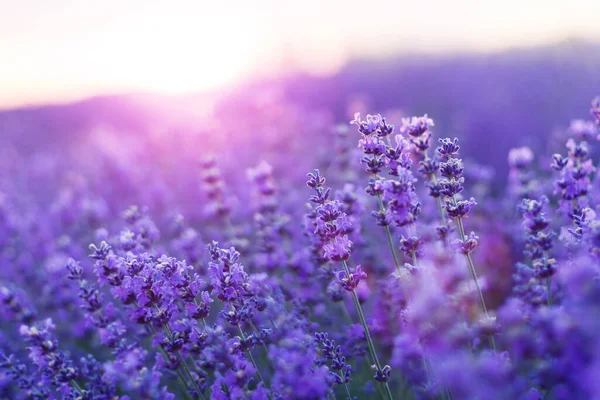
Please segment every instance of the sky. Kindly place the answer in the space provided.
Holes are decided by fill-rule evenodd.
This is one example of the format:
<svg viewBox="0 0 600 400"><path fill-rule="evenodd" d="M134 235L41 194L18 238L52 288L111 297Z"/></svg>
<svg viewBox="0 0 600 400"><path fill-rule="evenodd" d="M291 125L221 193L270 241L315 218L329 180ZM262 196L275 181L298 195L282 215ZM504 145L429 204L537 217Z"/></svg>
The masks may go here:
<svg viewBox="0 0 600 400"><path fill-rule="evenodd" d="M293 70L302 70L317 74L332 73L352 57L382 57L407 51L440 52L465 51L495 51L507 48L543 45L574 38L600 41L600 3L595 0L502 0L377 0L364 2L349 0L258 0L246 1L170 0L0 0L0 109L32 104L60 103L96 95L139 92L170 94L187 93L229 87L252 77L273 76Z"/></svg>

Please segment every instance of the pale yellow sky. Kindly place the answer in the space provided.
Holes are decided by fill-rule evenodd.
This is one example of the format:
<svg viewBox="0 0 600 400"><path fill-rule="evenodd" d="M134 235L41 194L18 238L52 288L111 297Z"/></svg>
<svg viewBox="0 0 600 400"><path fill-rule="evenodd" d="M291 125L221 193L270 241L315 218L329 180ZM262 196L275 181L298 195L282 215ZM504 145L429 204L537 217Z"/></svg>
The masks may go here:
<svg viewBox="0 0 600 400"><path fill-rule="evenodd" d="M332 71L352 56L380 56L406 50L426 51L489 50L550 43L570 38L600 40L600 3L592 0L551 1L514 0L492 1L456 0L386 1L264 0L219 2L200 0L179 1L136 0L0 0L0 108L27 104L67 101L92 95L144 91L164 93L181 93L222 87L251 76L278 73L291 65L317 73Z"/></svg>

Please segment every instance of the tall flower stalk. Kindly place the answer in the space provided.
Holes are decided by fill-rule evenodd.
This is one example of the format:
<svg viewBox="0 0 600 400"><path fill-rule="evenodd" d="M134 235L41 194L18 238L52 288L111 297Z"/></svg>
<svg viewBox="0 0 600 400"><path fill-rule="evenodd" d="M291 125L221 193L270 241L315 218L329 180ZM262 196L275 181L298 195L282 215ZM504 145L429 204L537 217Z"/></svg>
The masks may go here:
<svg viewBox="0 0 600 400"><path fill-rule="evenodd" d="M437 175L439 171L439 161L436 156L432 157L429 156L429 149L431 145L432 134L431 128L435 126L434 121L426 115L419 117L403 118L402 122L401 133L405 134L413 145L417 153L421 155L422 159L419 163L419 172L428 180L427 185L429 189L429 195L436 200L442 226L446 226L446 219L443 204L443 197L440 191Z"/></svg>
<svg viewBox="0 0 600 400"><path fill-rule="evenodd" d="M310 197L310 201L316 205L316 218L314 222L315 234L321 238L323 245L322 249L324 257L333 262L341 262L344 269L336 273L338 281L343 288L351 293L353 302L365 335L369 353L374 363L372 367L375 371L374 379L383 384L387 399L392 400L393 398L388 382L391 371L389 365L382 366L377 354L356 290L359 282L367 276L359 265L352 272L347 263L351 253L352 243L344 233L350 221L346 216L339 201L330 199L331 189L324 189L325 179L317 169L312 173L308 173L309 179L306 184L317 193Z"/></svg>
<svg viewBox="0 0 600 400"><path fill-rule="evenodd" d="M444 138L439 140L440 145L437 149L442 161L440 163L439 168L442 178L440 182L440 192L447 198L445 207L448 217L456 222L460 239L457 243L461 253L465 256L478 296L480 305L486 319L486 323L490 321L490 317L488 311L471 254L477 243L478 238L473 231L467 237L465 230L463 221L473 207L477 204L474 198L467 200L458 200L457 195L463 191L464 178L462 177L464 169L461 159L457 158L460 147L457 139ZM495 340L492 334L489 338L491 348L496 350Z"/></svg>
<svg viewBox="0 0 600 400"><path fill-rule="evenodd" d="M590 222L591 200L589 195L592 190L592 180L596 170L591 159L589 146L586 141L577 142L572 138L567 141L566 146L569 151L567 157L564 157L559 154L554 154L551 168L558 172L560 176L554 183L555 193L558 197L559 211L568 217L572 222L572 227L567 231L577 244L582 241L586 225ZM565 235L560 235L568 244L570 240L565 239Z"/></svg>
<svg viewBox="0 0 600 400"><path fill-rule="evenodd" d="M556 260L548 255L553 246L552 241L554 234L549 228L550 222L542 208L548 203L548 199L544 195L540 200L528 199L523 199L522 204L518 207L523 216L523 222L527 235L525 247L525 254L531 258L535 273L538 278L545 280L546 286L546 300L549 307L552 303L552 290L550 278L556 273Z"/></svg>
<svg viewBox="0 0 600 400"><path fill-rule="evenodd" d="M591 103L590 113L594 119L594 121L599 128L600 128L600 96L598 96L593 99Z"/></svg>
<svg viewBox="0 0 600 400"><path fill-rule="evenodd" d="M415 185L417 181L413 174L412 169L413 162L410 153L410 142L421 151L426 152L431 135L430 128L434 125L432 120L425 116L421 118L404 119L401 132L408 136L409 140L402 135L395 135L393 146L390 137L394 130L394 126L387 123L385 117L368 115L366 121L361 121L359 114L355 114L355 120L350 122L357 125L362 136L359 145L365 155L361 161L367 166L367 171L373 175L366 193L377 196L380 211L372 214L377 218L378 224L385 227L389 245L396 264L398 276L402 276L389 225L393 222L396 227L406 230L407 238L403 234L400 240L400 250L409 262L404 266L415 268L419 265L418 259L423 244L422 240L418 237L415 223L421 211L421 206L417 198ZM373 159L379 156L388 170L391 179L386 179L379 176L378 163ZM424 369L430 376L427 359L422 355ZM429 180L435 179L435 171L427 176ZM434 168L438 165L432 159L429 168ZM440 214L443 222L444 217L442 208L440 208ZM386 139L387 145L384 144L382 139ZM382 155L380 149L385 149Z"/></svg>
<svg viewBox="0 0 600 400"><path fill-rule="evenodd" d="M315 341L319 346L323 357L329 362L332 376L336 384L341 385L343 384L348 400L351 400L352 398L348 384L351 379L351 374L352 370L351 365L346 363L346 358L342 353L341 346L336 344L334 340L328 338L328 334L325 332L315 332ZM319 361L318 364L323 364L325 361Z"/></svg>
<svg viewBox="0 0 600 400"><path fill-rule="evenodd" d="M395 136L396 145L392 146L390 136L394 130L394 126L387 123L385 118L380 115L367 115L366 120L361 120L360 113L355 113L355 119L349 123L357 125L361 138L358 145L362 150L364 155L361 159L361 163L365 165L365 171L371 175L366 191L368 194L377 198L379 210L371 213L377 219L377 224L384 227L388 243L398 275L402 274L401 264L397 254L390 226L393 222L399 228L413 224L420 211L420 205L416 200L414 185L415 180L410 169L412 162L407 151L407 143L401 134ZM382 179L379 174L387 165L389 174L396 179ZM384 143L385 138L388 144Z"/></svg>
<svg viewBox="0 0 600 400"><path fill-rule="evenodd" d="M211 274L211 281L214 287L214 291L221 302L229 306L229 310L222 310L219 315L237 329L241 340L240 344L254 367L256 375L262 385L266 385L265 381L251 352L258 338L250 339L243 331L242 324L250 321L255 312L262 310L252 292L249 277L239 259L240 255L233 247L227 250L219 248L218 243L214 242L207 246L211 259L209 270Z"/></svg>
<svg viewBox="0 0 600 400"><path fill-rule="evenodd" d="M361 120L360 113L356 113L353 120L349 123L357 125L361 138L357 145L362 149L363 155L360 162L365 165L365 170L371 177L366 190L368 194L377 198L379 211L373 213L377 220L378 225L383 226L386 233L387 239L397 272L400 273L400 262L397 256L393 243L391 231L389 226L390 222L382 198L383 193L381 186L378 182L380 173L386 165L385 153L387 148L382 138L387 136L391 132L381 131L383 119L379 114L375 115L367 115L366 120Z"/></svg>

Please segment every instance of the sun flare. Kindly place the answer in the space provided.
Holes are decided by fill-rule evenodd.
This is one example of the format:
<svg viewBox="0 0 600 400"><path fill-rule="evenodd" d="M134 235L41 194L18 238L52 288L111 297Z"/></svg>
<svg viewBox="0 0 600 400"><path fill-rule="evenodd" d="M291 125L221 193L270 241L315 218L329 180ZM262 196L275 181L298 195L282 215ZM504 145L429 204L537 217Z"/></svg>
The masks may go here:
<svg viewBox="0 0 600 400"><path fill-rule="evenodd" d="M136 26L136 32L116 32L110 52L113 58L125 60L123 64L118 66L119 77L127 78L128 84L145 90L169 93L179 93L198 90L219 88L235 82L251 72L253 56L260 50L256 48L255 31L248 30L244 37L240 39L239 30L228 29L217 22L209 18L194 22L192 18L182 22L180 17L171 19L167 16L162 21L162 25L156 26L152 20ZM123 41L118 38L128 38Z"/></svg>

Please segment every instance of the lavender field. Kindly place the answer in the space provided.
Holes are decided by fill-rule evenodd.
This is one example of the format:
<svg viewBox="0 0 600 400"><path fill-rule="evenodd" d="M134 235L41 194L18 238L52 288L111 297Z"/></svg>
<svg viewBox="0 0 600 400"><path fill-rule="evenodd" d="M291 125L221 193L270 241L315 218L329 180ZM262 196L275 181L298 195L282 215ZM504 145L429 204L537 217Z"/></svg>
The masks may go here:
<svg viewBox="0 0 600 400"><path fill-rule="evenodd" d="M489 399L551 400L600 398L600 183L597 173L600 151L600 46L587 43L568 44L487 55L424 56L356 61L329 78L295 74L222 92L183 96L141 94L99 97L69 104L0 110L0 399L246 399L255 400L386 399Z"/></svg>

